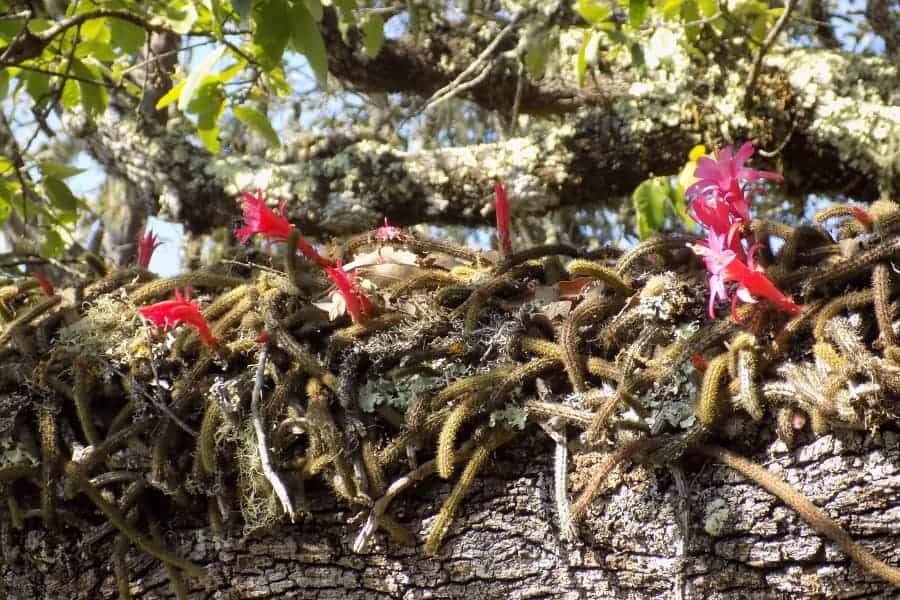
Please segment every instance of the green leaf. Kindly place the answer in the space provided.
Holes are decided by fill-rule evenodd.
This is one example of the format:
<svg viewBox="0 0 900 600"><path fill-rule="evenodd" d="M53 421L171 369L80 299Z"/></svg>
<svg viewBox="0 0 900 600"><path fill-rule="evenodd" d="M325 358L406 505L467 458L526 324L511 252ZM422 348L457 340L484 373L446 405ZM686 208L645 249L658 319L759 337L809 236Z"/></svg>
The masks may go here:
<svg viewBox="0 0 900 600"><path fill-rule="evenodd" d="M665 204L668 197L668 183L662 177L655 177L642 182L635 190L632 197L637 219L638 232L641 239L645 239L652 233L662 227L665 219Z"/></svg>
<svg viewBox="0 0 900 600"><path fill-rule="evenodd" d="M78 84L81 95L81 101L84 108L88 115L93 117L98 116L105 111L108 101L108 95L104 86L89 82L92 81L102 81L102 76L98 70L73 57L71 64L71 73L79 77Z"/></svg>
<svg viewBox="0 0 900 600"><path fill-rule="evenodd" d="M188 107L188 112L197 115L197 134L206 149L211 153L216 154L221 150L218 139L219 129L218 122L225 105L225 92L221 83L210 77L200 87Z"/></svg>
<svg viewBox="0 0 900 600"><path fill-rule="evenodd" d="M586 51L593 33L586 30L583 33L583 38L576 59L576 71L578 84L579 88L583 87L584 83L587 66Z"/></svg>
<svg viewBox="0 0 900 600"><path fill-rule="evenodd" d="M184 81L184 85L178 99L178 110L185 111L200 86L204 81L212 68L221 57L226 49L225 46L218 46L214 51L209 54L197 68L192 71ZM161 108L158 103L156 108Z"/></svg>
<svg viewBox="0 0 900 600"><path fill-rule="evenodd" d="M578 0L577 9L578 13L590 24L597 25L601 23L607 19L612 11L604 4L596 0Z"/></svg>
<svg viewBox="0 0 900 600"><path fill-rule="evenodd" d="M700 13L698 8L698 4L696 0L685 0L682 9L682 18L687 23L691 23L700 20ZM685 36L688 41L692 42L697 39L700 33L700 27L697 25L692 25L685 28Z"/></svg>
<svg viewBox="0 0 900 600"><path fill-rule="evenodd" d="M19 19L11 19L9 20L0 20L0 41L10 42L21 31L25 20Z"/></svg>
<svg viewBox="0 0 900 600"><path fill-rule="evenodd" d="M104 42L109 42L111 35L109 28L109 24L110 20L105 18L96 18L87 20L81 25L80 32L81 39L84 41L93 40Z"/></svg>
<svg viewBox="0 0 900 600"><path fill-rule="evenodd" d="M632 28L637 29L640 27L646 17L648 9L648 0L629 0L629 21Z"/></svg>
<svg viewBox="0 0 900 600"><path fill-rule="evenodd" d="M251 107L243 106L234 106L233 110L235 117L251 130L265 138L271 146L278 147L281 145L278 135L272 126L267 116L263 113Z"/></svg>
<svg viewBox="0 0 900 600"><path fill-rule="evenodd" d="M293 14L286 0L260 0L254 4L251 14L255 27L253 39L259 61L266 70L272 69L281 64L281 59L292 33L292 20L296 18L297 8L308 15L308 13L302 4L295 4Z"/></svg>
<svg viewBox="0 0 900 600"><path fill-rule="evenodd" d="M142 49L145 43L145 30L141 27L132 23L119 19L109 19L110 37L110 42L113 47L120 48L124 54L135 55Z"/></svg>
<svg viewBox="0 0 900 600"><path fill-rule="evenodd" d="M376 14L371 14L364 22L361 27L364 34L364 46L367 54L370 59L375 58L378 54L384 43L384 23L382 17Z"/></svg>
<svg viewBox="0 0 900 600"><path fill-rule="evenodd" d="M112 46L107 42L96 39L79 42L74 55L79 58L93 57L95 59L101 61L112 61L116 59L117 55Z"/></svg>
<svg viewBox="0 0 900 600"><path fill-rule="evenodd" d="M717 0L698 0L698 4L700 11L705 18L711 17L718 12L718 5Z"/></svg>
<svg viewBox="0 0 900 600"><path fill-rule="evenodd" d="M349 28L356 24L356 20L355 13L357 5L356 0L332 0L332 5L336 7L338 11L339 23L339 30L346 43L347 33Z"/></svg>
<svg viewBox="0 0 900 600"><path fill-rule="evenodd" d="M753 19L751 27L751 34L750 36L755 45L761 44L766 38L768 30L768 19L766 15L760 15Z"/></svg>
<svg viewBox="0 0 900 600"><path fill-rule="evenodd" d="M180 96L186 81L182 79L182 81L173 86L174 87L159 99L155 107L157 110L161 110L176 101Z"/></svg>
<svg viewBox="0 0 900 600"><path fill-rule="evenodd" d="M274 95L278 97L287 97L293 91L290 85L287 81L283 66L279 66L263 74L263 83L266 89L271 90Z"/></svg>
<svg viewBox="0 0 900 600"><path fill-rule="evenodd" d="M191 30L198 17L198 13L197 9L192 2L188 2L184 0L170 0L164 10L163 14L158 14L151 20L151 24L162 26L179 34L186 34Z"/></svg>
<svg viewBox="0 0 900 600"><path fill-rule="evenodd" d="M684 187L680 186L674 187L668 185L669 197L674 213L690 232L695 229L696 223L688 213L686 199L684 193Z"/></svg>
<svg viewBox="0 0 900 600"><path fill-rule="evenodd" d="M211 154L218 154L221 149L221 145L218 139L219 129L218 125L207 129L198 129L197 134L203 145Z"/></svg>
<svg viewBox="0 0 900 600"><path fill-rule="evenodd" d="M8 70L4 69L5 70L0 71L0 101L4 100L7 96L9 91L9 85L10 75Z"/></svg>
<svg viewBox="0 0 900 600"><path fill-rule="evenodd" d="M60 179L65 179L82 173L86 170L58 162L49 160L39 161L38 165L45 177L54 177Z"/></svg>
<svg viewBox="0 0 900 600"><path fill-rule="evenodd" d="M65 243L61 235L53 228L49 228L44 231L44 239L41 245L41 255L53 258L58 258L62 256L65 250Z"/></svg>
<svg viewBox="0 0 900 600"><path fill-rule="evenodd" d="M45 176L42 181L43 187L50 199L53 206L58 209L64 212L76 212L79 202L77 198L62 180L52 176Z"/></svg>
<svg viewBox="0 0 900 600"><path fill-rule="evenodd" d="M316 22L320 22L322 18L324 13L322 3L320 0L304 0L305 6Z"/></svg>
<svg viewBox="0 0 900 600"><path fill-rule="evenodd" d="M674 20L680 17L683 0L668 0L662 5L661 10L663 17L669 20Z"/></svg>
<svg viewBox="0 0 900 600"><path fill-rule="evenodd" d="M2 224L8 219L11 214L13 209L12 202L12 190L4 183L0 182L0 224Z"/></svg>
<svg viewBox="0 0 900 600"><path fill-rule="evenodd" d="M30 72L26 72L24 76L26 89L36 104L41 105L49 99L48 93L49 91L49 77L46 73Z"/></svg>
<svg viewBox="0 0 900 600"><path fill-rule="evenodd" d="M314 19L304 5L298 3L294 5L292 13L293 35L293 42L298 51L305 55L319 82L323 88L327 85L328 66L327 61L327 52L322 35Z"/></svg>
<svg viewBox="0 0 900 600"><path fill-rule="evenodd" d="M548 59L558 38L557 32L551 31L539 36L535 36L531 39L526 51L524 59L526 70L531 77L537 79L543 76L546 68Z"/></svg>
<svg viewBox="0 0 900 600"><path fill-rule="evenodd" d="M63 85L63 89L60 99L64 108L71 110L78 106L81 100L81 92L80 87L76 81L72 79L68 79Z"/></svg>
<svg viewBox="0 0 900 600"><path fill-rule="evenodd" d="M244 69L246 65L245 61L242 59L235 64L212 76L218 81L222 83L226 83L232 79Z"/></svg>

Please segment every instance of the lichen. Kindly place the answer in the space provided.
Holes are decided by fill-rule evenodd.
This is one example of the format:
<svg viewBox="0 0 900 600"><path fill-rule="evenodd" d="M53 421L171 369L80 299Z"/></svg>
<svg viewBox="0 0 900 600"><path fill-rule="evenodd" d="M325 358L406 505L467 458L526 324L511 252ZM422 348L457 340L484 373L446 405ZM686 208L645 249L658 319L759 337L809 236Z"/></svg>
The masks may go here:
<svg viewBox="0 0 900 600"><path fill-rule="evenodd" d="M705 507L704 525L703 526L706 533L714 537L718 537L727 533L727 527L731 520L731 510L727 501L722 498L717 497L710 501Z"/></svg>

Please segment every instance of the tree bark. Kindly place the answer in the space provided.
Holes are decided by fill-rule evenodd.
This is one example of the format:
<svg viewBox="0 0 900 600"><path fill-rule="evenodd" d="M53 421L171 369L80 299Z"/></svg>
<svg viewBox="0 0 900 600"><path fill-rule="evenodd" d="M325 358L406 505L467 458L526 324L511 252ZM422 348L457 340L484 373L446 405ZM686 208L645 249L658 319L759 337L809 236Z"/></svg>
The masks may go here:
<svg viewBox="0 0 900 600"><path fill-rule="evenodd" d="M764 491L723 466L691 460L688 467L689 496L685 505L668 471L638 466L616 471L582 525L580 538L572 544L560 540L552 496L552 448L536 430L530 441L501 449L465 500L437 558L426 557L420 548L403 547L379 535L364 554L353 554L351 546L361 520L322 496L312 495L312 514L296 525L281 525L268 532L245 539L236 534L218 538L205 529L168 524L166 541L207 570L203 578L188 581L190 598L362 598L677 598L696 599L753 598L896 597L896 589L865 573L834 545L811 530L798 516ZM895 524L900 504L900 436L894 431L870 434L844 433L808 441L790 452L780 443L736 444L757 449L751 453L840 522L858 542L891 564L900 564L900 533ZM0 593L14 600L116 598L116 590L108 557L109 537L90 547L82 543L80 534L68 529L51 534L35 530L25 535L7 529L3 532L4 564L0 570ZM425 534L450 485L431 478L394 501L399 522ZM174 598L165 569L156 562L133 549L127 554L132 596L137 599ZM586 454L574 465L571 492L589 471L580 472L592 458ZM679 525L685 510L689 526L685 532Z"/></svg>

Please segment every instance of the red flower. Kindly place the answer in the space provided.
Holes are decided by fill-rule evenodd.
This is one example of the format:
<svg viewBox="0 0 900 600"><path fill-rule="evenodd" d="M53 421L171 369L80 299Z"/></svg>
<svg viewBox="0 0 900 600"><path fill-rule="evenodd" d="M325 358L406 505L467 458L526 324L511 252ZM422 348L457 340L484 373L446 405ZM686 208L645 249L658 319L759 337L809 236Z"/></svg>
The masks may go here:
<svg viewBox="0 0 900 600"><path fill-rule="evenodd" d="M164 301L138 309L141 315L152 322L158 327L173 328L183 322L195 328L204 343L209 346L215 346L218 342L212 334L206 321L199 309L198 303L189 301L184 298L180 291L176 290L174 300Z"/></svg>
<svg viewBox="0 0 900 600"><path fill-rule="evenodd" d="M512 253L512 248L510 228L511 221L510 208L510 203L506 194L504 186L502 182L498 180L495 185L495 198L494 202L497 228L500 244L501 252L504 257L509 257Z"/></svg>
<svg viewBox="0 0 900 600"><path fill-rule="evenodd" d="M256 197L244 190L242 201L244 225L234 231L236 235L243 245L255 234L261 234L268 242L286 242L295 226L288 222L284 214L285 200L281 201L278 213L270 209L264 202L262 191L258 189ZM307 242L301 238L297 239L297 249L310 260L325 268L333 265L332 261L322 256Z"/></svg>
<svg viewBox="0 0 900 600"><path fill-rule="evenodd" d="M716 300L729 298L724 284L734 282L738 284L732 300L732 316L737 322L736 305L738 300L749 303L757 303L757 297L766 298L782 310L791 314L798 314L802 309L781 292L766 276L763 268L754 261L754 254L762 245L756 244L747 254L748 258L746 263L738 257L734 250L726 247L726 237L709 230L707 242L689 245L697 255L702 256L709 272L710 295L708 309L711 318L715 318L714 308Z"/></svg>
<svg viewBox="0 0 900 600"><path fill-rule="evenodd" d="M723 233L733 221L749 219L749 204L739 181L756 181L765 179L781 181L783 177L776 173L750 169L743 166L755 150L751 142L746 142L735 154L730 146L719 150L712 158L704 156L700 158L694 174L699 180L687 188L685 195L694 198L691 207L698 221L719 233Z"/></svg>
<svg viewBox="0 0 900 600"><path fill-rule="evenodd" d="M375 229L374 234L375 239L381 242L387 242L401 239L403 235L402 229L390 224L386 216L384 220L384 225Z"/></svg>
<svg viewBox="0 0 900 600"><path fill-rule="evenodd" d="M49 297L55 295L55 290L53 285L46 277L43 273L39 272L35 272L35 277L44 294Z"/></svg>
<svg viewBox="0 0 900 600"><path fill-rule="evenodd" d="M154 232L150 229L146 234L138 236L138 252L137 263L139 267L147 269L150 263L153 253L162 243Z"/></svg>
<svg viewBox="0 0 900 600"><path fill-rule="evenodd" d="M336 267L326 267L325 272L332 281L344 300L348 312L351 316L353 323L360 323L364 321L366 316L372 312L373 306L367 297L361 292L357 290L354 284L355 274L349 275L344 271L340 261L337 261Z"/></svg>
<svg viewBox="0 0 900 600"><path fill-rule="evenodd" d="M861 207L855 206L851 206L850 208L853 213L855 217L866 230L869 231L872 229L873 223L871 216L868 211Z"/></svg>

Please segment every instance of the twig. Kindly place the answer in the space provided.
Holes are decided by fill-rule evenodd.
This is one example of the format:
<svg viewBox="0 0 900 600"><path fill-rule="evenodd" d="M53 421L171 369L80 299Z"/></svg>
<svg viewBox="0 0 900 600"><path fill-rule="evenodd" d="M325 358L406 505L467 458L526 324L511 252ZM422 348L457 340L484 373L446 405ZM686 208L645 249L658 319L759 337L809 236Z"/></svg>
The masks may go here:
<svg viewBox="0 0 900 600"><path fill-rule="evenodd" d="M517 12L509 23L501 30L493 41L480 53L478 57L451 82L434 93L419 112L424 113L438 105L481 82L490 71L493 65L489 60L497 48L527 13L527 10L523 9Z"/></svg>
<svg viewBox="0 0 900 600"><path fill-rule="evenodd" d="M521 100L524 86L524 63L521 59L518 63L516 89L511 113L509 129L509 137L515 137L518 127L518 118L521 104Z"/></svg>
<svg viewBox="0 0 900 600"><path fill-rule="evenodd" d="M780 33L787 23L796 5L796 0L787 0L785 6L784 11L758 49L751 70L751 75L746 90L743 103L745 108L749 108L752 103L753 91L760 73L763 59L765 55L774 43Z"/></svg>
<svg viewBox="0 0 900 600"><path fill-rule="evenodd" d="M134 388L138 390L168 417L180 428L194 438L198 437L198 432L189 426L174 413L168 405L158 398L156 394L152 394L145 389L136 379L120 371L112 369L122 377L129 379ZM144 331L150 353L149 362L154 379L154 384L156 391L161 388L157 369L154 357L152 355L153 342L150 333L149 328L145 327Z"/></svg>
<svg viewBox="0 0 900 600"><path fill-rule="evenodd" d="M380 498L376 500L363 527L355 539L352 550L357 553L362 553L367 546L372 536L378 528L380 518L384 513L392 500L401 492L412 485L421 481L437 472L437 459L432 459L394 481ZM455 457L455 462L459 462L467 458L475 446L471 439L461 446Z"/></svg>
<svg viewBox="0 0 900 600"><path fill-rule="evenodd" d="M295 512L290 497L284 484L272 467L263 426L260 407L265 374L265 370L269 351L268 345L263 345L258 356L259 361L257 366L255 382L251 398L251 412L254 429L256 435L258 452L263 472L269 482L282 505L283 510L287 513L292 522L295 520Z"/></svg>
<svg viewBox="0 0 900 600"><path fill-rule="evenodd" d="M82 13L61 21L50 27L37 33L32 33L26 29L24 35L18 36L8 45L0 58L0 64L9 65L40 56L44 48L57 36L73 27L77 27L90 20L102 18L114 18L129 22L150 31L167 31L165 27L151 23L139 15L125 10L111 9L98 9L93 11Z"/></svg>

